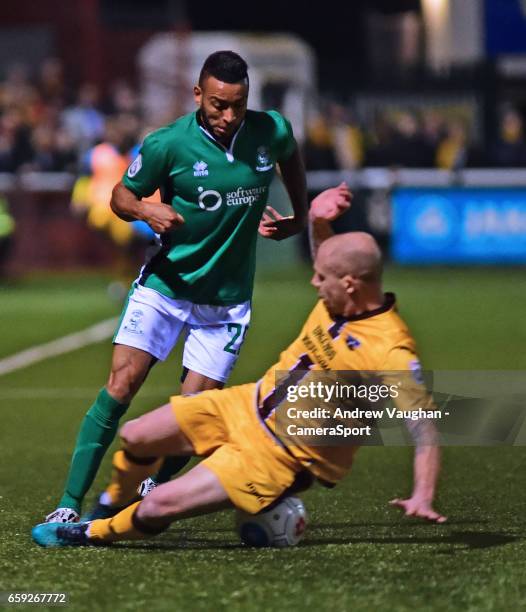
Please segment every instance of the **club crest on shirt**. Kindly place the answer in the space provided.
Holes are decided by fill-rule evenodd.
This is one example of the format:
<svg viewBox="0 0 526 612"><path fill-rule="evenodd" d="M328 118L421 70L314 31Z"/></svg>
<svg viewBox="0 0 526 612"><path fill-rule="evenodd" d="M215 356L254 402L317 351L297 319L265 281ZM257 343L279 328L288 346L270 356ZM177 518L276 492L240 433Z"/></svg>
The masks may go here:
<svg viewBox="0 0 526 612"><path fill-rule="evenodd" d="M194 170L193 175L196 177L203 177L208 176L209 172L207 163L201 160L194 163L193 168Z"/></svg>
<svg viewBox="0 0 526 612"><path fill-rule="evenodd" d="M257 149L257 159L256 170L260 172L267 171L273 168L273 164L271 162L270 157L270 153L268 147L264 146L259 146Z"/></svg>
<svg viewBox="0 0 526 612"><path fill-rule="evenodd" d="M346 340L346 343L348 347L352 350L357 349L360 345L361 347L361 343L360 341L349 334Z"/></svg>
<svg viewBox="0 0 526 612"><path fill-rule="evenodd" d="M142 156L143 155L139 154L128 168L127 174L129 178L132 178L141 170L142 166Z"/></svg>

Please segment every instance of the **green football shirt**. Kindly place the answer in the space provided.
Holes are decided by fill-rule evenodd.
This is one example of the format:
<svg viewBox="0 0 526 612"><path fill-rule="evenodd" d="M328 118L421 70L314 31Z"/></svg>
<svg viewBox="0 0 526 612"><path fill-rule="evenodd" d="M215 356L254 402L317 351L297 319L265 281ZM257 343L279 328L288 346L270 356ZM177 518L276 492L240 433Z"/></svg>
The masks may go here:
<svg viewBox="0 0 526 612"><path fill-rule="evenodd" d="M221 305L236 304L251 299L255 267L255 254L258 225L267 202L269 187L275 173L275 163L289 158L296 146L290 123L276 111L258 112L249 110L227 149L217 141L199 123L197 113L191 113L147 136L136 159L132 163L123 178L123 184L139 198L151 196L159 187L163 202L170 205L185 218L185 224L162 235L159 249L142 268L138 283L172 298L188 300L195 303Z"/></svg>

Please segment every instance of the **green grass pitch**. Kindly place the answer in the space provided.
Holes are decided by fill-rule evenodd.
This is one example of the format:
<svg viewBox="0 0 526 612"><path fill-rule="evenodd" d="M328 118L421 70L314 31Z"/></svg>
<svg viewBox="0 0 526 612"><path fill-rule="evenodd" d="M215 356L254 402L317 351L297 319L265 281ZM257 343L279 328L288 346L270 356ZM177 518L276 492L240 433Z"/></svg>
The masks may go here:
<svg viewBox="0 0 526 612"><path fill-rule="evenodd" d="M436 506L450 518L444 526L431 525L405 519L387 505L389 498L409 494L411 478L411 450L402 448L366 448L359 452L352 474L336 489L329 491L316 487L304 496L311 522L303 544L289 550L252 550L241 547L233 530L233 515L226 513L180 522L156 540L102 549L40 549L30 541L30 528L53 509L60 491L79 421L107 375L111 347L108 340L0 377L0 591L69 592L71 610L300 610L304 611L377 610L526 610L525 477L525 448L445 448L442 475ZM403 269L392 267L386 271L386 288L397 292L401 313L413 329L425 367L448 369L526 369L526 277L520 269ZM57 276L0 286L1 357L78 330L118 313L120 307L105 296L106 278ZM231 384L256 379L296 334L315 299L306 267L272 276L259 275L255 294L253 323ZM131 417L165 402L170 392L178 388L180 352L156 367L131 409ZM89 500L102 488L109 474L109 452Z"/></svg>

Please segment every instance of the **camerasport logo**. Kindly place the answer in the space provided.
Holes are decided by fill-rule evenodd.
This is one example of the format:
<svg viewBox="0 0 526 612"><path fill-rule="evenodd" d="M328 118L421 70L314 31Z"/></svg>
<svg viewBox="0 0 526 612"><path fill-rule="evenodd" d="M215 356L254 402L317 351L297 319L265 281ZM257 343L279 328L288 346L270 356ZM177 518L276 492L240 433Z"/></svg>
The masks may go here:
<svg viewBox="0 0 526 612"><path fill-rule="evenodd" d="M228 192L225 197L226 206L251 206L259 202L267 193L268 187L264 186L246 189L241 187L234 191ZM201 209L208 211L215 211L219 209L223 202L223 197L218 191L211 189L205 190L201 185L198 189L199 195L198 200L198 204Z"/></svg>

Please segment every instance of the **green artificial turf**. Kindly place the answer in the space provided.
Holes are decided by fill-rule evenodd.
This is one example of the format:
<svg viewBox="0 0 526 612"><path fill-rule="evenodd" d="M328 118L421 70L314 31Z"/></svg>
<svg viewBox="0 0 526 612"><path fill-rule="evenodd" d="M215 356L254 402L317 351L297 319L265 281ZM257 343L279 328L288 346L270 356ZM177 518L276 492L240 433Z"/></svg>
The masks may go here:
<svg viewBox="0 0 526 612"><path fill-rule="evenodd" d="M335 490L316 487L303 496L311 518L304 542L296 548L284 550L249 550L240 545L233 528L232 512L176 523L167 533L149 542L116 545L108 549L40 549L30 541L30 528L53 509L61 489L79 421L106 377L112 347L107 340L0 377L0 591L69 592L72 610L299 610L303 611L376 610L526 610L526 550L524 528L526 458L523 448L445 448L442 480L435 506L450 517L441 527L407 519L386 504L390 498L409 494L411 479L411 448L365 448L359 452L352 474ZM519 269L402 269L393 267L386 270L386 288L397 292L401 312L415 333L425 367L441 369L526 369L526 326L522 319L526 294L525 274ZM60 276L37 278L0 287L1 336L0 359L38 343L49 341L118 314L120 306L107 297L105 277ZM315 300L307 267L260 275L255 292L253 323L230 383L254 380L275 360L280 350L296 335ZM129 411L131 417L165 402L170 392L177 390L180 371L179 349L166 363L157 365ZM103 487L111 468L108 454L89 501Z"/></svg>

